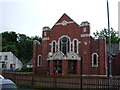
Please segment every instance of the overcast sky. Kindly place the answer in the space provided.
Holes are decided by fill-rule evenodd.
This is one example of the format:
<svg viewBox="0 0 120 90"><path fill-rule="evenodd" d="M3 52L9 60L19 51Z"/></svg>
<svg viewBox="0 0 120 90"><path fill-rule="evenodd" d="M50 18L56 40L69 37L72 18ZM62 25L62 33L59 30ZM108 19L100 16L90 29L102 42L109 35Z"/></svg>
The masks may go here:
<svg viewBox="0 0 120 90"><path fill-rule="evenodd" d="M102 30L103 28L107 28L107 12L106 1L108 0L0 0L0 32L9 31L14 31L18 33L25 34L29 36L33 36L37 35L38 36L42 36L42 28L45 26L49 26L51 29L54 25L63 14L65 13L73 19L76 23L81 24L82 21L89 21L91 25L91 34L97 30ZM119 0L109 0L110 18L110 26L114 28L116 30L118 30L118 4Z"/></svg>

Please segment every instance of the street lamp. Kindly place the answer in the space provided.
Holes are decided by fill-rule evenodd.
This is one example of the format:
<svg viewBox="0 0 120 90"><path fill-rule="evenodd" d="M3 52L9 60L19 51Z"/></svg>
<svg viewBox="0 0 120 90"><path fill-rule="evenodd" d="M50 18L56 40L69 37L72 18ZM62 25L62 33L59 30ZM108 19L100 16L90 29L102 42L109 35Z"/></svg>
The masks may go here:
<svg viewBox="0 0 120 90"><path fill-rule="evenodd" d="M109 68L108 66L109 72L108 71L109 82L109 90L112 90L112 65L111 52L111 37L110 30L110 26L109 13L109 5L108 0L107 1L107 10L108 24L108 31L109 39L109 43L108 48L109 46L108 51L108 64Z"/></svg>

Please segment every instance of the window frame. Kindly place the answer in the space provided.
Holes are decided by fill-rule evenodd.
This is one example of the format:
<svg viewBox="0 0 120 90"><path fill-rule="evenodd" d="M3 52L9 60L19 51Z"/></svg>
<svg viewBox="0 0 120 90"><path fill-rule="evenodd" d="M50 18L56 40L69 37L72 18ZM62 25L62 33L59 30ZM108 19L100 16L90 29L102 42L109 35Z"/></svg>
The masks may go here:
<svg viewBox="0 0 120 90"><path fill-rule="evenodd" d="M47 36L47 32L44 31L44 36Z"/></svg>
<svg viewBox="0 0 120 90"><path fill-rule="evenodd" d="M68 52L72 51L71 50L71 41L70 37L66 36L68 35L64 35L60 37L58 41L58 51L62 52L65 56ZM61 39L63 38L65 37L68 38L68 43L69 49L67 46L66 53L65 55L62 50L63 45L62 47L61 42L62 44Z"/></svg>
<svg viewBox="0 0 120 90"><path fill-rule="evenodd" d="M42 55L38 55L37 62L37 67L42 67ZM39 58L39 57L41 57L41 63ZM40 64L39 65L39 63L40 63Z"/></svg>
<svg viewBox="0 0 120 90"><path fill-rule="evenodd" d="M53 40L52 43L51 49L52 53L55 53L56 51L56 48L57 44L55 40ZM53 47L53 43L55 43L55 48ZM55 52L54 51L53 49L55 49Z"/></svg>
<svg viewBox="0 0 120 90"><path fill-rule="evenodd" d="M98 66L99 62L98 61L99 57L97 53L93 53L92 56L92 67L98 67L99 65ZM96 64L94 64L95 59L94 61L94 55L96 55Z"/></svg>
<svg viewBox="0 0 120 90"><path fill-rule="evenodd" d="M87 33L87 30L85 26L83 29L84 34L86 31Z"/></svg>
<svg viewBox="0 0 120 90"><path fill-rule="evenodd" d="M74 39L73 42L73 52L77 53L78 54L79 53L78 49L79 47L78 46L79 44L78 39ZM77 41L77 46L76 44L77 49L77 52L75 52L75 41Z"/></svg>
<svg viewBox="0 0 120 90"><path fill-rule="evenodd" d="M2 60L2 56L0 56L0 62Z"/></svg>
<svg viewBox="0 0 120 90"><path fill-rule="evenodd" d="M6 54L4 57L5 62L6 61L8 60L8 56Z"/></svg>

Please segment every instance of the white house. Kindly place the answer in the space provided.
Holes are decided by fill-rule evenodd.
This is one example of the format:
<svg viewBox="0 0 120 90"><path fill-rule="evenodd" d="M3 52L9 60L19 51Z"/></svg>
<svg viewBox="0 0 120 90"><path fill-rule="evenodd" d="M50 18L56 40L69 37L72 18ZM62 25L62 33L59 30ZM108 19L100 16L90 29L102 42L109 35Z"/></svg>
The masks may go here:
<svg viewBox="0 0 120 90"><path fill-rule="evenodd" d="M30 60L27 64L27 68L33 68L32 60Z"/></svg>
<svg viewBox="0 0 120 90"><path fill-rule="evenodd" d="M11 52L0 52L0 68L3 69L8 69L8 70L12 68L12 69L16 70L15 69L21 70L21 69L23 65L21 61Z"/></svg>

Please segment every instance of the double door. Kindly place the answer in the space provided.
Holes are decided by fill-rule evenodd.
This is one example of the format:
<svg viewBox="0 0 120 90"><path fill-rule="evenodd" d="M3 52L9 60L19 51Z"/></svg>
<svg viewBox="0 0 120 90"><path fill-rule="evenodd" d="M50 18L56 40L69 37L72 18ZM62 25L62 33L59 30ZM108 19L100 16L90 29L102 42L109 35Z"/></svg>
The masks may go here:
<svg viewBox="0 0 120 90"><path fill-rule="evenodd" d="M62 73L62 60L54 60L54 73Z"/></svg>
<svg viewBox="0 0 120 90"><path fill-rule="evenodd" d="M77 62L76 60L69 60L69 73L74 74L76 74L76 70Z"/></svg>

